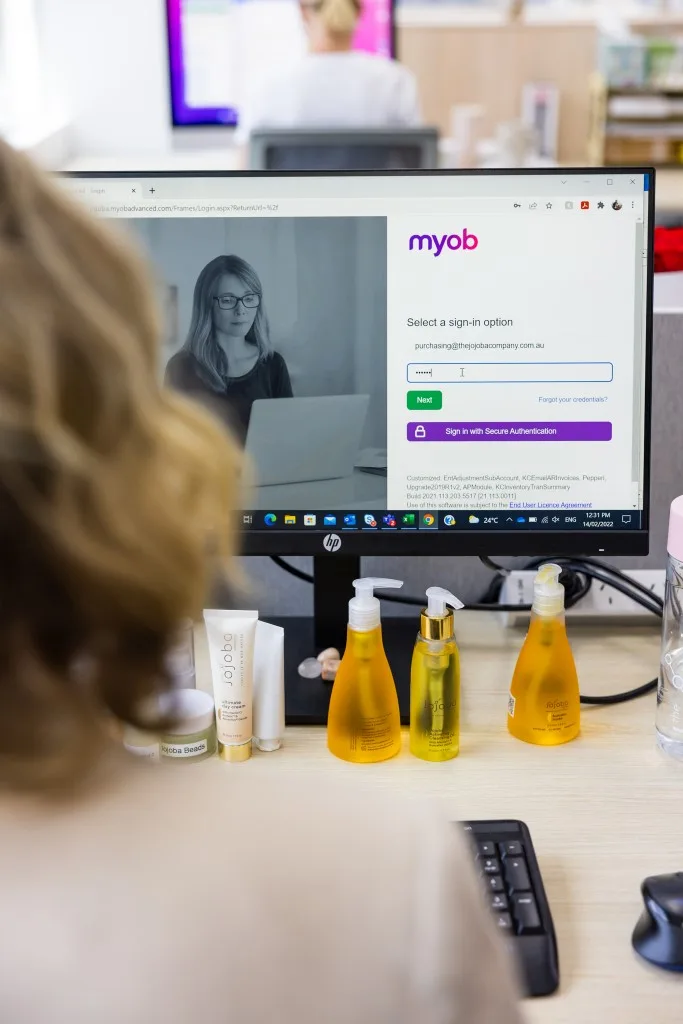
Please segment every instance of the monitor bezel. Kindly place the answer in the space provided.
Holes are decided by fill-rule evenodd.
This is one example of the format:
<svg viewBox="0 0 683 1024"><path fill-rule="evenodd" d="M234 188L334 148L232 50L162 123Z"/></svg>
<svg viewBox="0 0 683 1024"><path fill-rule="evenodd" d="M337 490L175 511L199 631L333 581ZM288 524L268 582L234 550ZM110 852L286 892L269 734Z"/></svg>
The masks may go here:
<svg viewBox="0 0 683 1024"><path fill-rule="evenodd" d="M479 169L458 169L351 171L243 171L239 170L83 171L68 172L66 177L88 179L252 178L399 177L572 176L604 174L648 174L648 250L646 314L643 505L640 530L592 531L470 531L342 532L336 554L398 556L441 555L542 556L555 554L627 556L648 554L650 525L651 421L652 397L654 243L656 169L650 166L625 165L604 167ZM326 534L318 531L307 533L296 530L248 530L242 532L242 553L250 555L325 555L323 543Z"/></svg>
<svg viewBox="0 0 683 1024"><path fill-rule="evenodd" d="M227 130L235 130L240 124L239 110L236 122L221 119L217 115L220 110L229 108L211 107L193 108L197 114L190 119L182 119L179 113L180 103L186 109L190 109L184 101L185 94L184 83L184 66L182 60L183 43L181 34L174 28L170 7L174 0L165 0L164 8L166 25L166 41L168 93L170 120L173 129L223 128ZM397 59L396 0L390 0L390 36L391 58ZM174 76L174 65L177 56L179 61L180 72L178 76Z"/></svg>

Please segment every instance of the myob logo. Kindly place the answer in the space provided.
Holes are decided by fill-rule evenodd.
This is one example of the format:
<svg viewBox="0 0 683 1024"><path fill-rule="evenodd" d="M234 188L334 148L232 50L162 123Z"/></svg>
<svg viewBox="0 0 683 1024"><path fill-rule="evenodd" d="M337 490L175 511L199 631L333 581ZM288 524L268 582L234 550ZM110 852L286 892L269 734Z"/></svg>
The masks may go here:
<svg viewBox="0 0 683 1024"><path fill-rule="evenodd" d="M439 235L433 234L414 234L410 237L408 245L410 251L430 251L434 257L439 257L446 248L451 251L471 251L477 248L479 241L476 235L464 229L460 235L456 233Z"/></svg>

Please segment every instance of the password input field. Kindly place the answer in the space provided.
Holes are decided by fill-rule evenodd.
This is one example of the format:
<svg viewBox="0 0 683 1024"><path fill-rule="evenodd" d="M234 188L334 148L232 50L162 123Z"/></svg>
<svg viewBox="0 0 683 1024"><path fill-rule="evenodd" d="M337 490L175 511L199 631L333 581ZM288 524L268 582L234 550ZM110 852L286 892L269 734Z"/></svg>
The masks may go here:
<svg viewBox="0 0 683 1024"><path fill-rule="evenodd" d="M530 383L610 383L613 379L613 364L609 362L466 362L427 362L421 363L409 363L407 367L407 379L409 383L460 384Z"/></svg>

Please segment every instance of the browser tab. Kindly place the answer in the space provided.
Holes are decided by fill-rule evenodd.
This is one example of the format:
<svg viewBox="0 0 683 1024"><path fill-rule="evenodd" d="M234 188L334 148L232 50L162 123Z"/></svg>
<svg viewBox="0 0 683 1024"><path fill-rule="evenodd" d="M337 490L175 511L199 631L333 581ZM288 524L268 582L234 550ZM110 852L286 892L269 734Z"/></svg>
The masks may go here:
<svg viewBox="0 0 683 1024"><path fill-rule="evenodd" d="M82 196L95 202L107 200L121 200L142 198L144 194L143 182L136 179L114 179L99 177L74 177L66 180L67 186L72 193Z"/></svg>

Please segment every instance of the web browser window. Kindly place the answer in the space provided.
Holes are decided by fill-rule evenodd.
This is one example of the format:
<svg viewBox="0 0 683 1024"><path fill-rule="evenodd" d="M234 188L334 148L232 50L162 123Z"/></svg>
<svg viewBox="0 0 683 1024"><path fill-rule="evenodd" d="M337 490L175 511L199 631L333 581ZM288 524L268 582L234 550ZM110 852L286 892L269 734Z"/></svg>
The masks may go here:
<svg viewBox="0 0 683 1024"><path fill-rule="evenodd" d="M257 473L244 526L267 530L639 529L644 508L648 228L651 174L642 172L555 173L544 174L402 175L74 178L67 187L142 245L156 273L166 321L161 370L168 385L186 391L217 415L244 445Z"/></svg>

